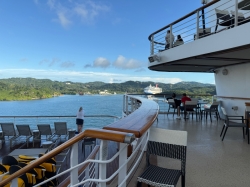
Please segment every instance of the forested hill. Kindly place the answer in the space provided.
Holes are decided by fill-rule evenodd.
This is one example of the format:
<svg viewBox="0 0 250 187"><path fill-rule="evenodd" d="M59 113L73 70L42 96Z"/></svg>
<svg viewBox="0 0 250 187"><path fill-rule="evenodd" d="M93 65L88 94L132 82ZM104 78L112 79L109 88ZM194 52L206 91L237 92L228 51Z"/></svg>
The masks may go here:
<svg viewBox="0 0 250 187"><path fill-rule="evenodd" d="M48 79L22 78L11 78L9 79L0 79L0 100L25 100L34 99L49 98L57 95L66 94L74 94L82 93L97 94L101 91L106 90L111 93L117 92L115 93L143 93L143 89L151 84L153 87L155 84L155 82L128 81L123 83L114 83L94 82L84 83L70 82L66 82L52 81ZM157 83L158 87L162 88L164 94L165 93L172 94L170 93L175 92L178 94L185 92L188 94L207 95L216 95L215 85L211 84L206 84L195 82L180 82L175 84L171 84Z"/></svg>

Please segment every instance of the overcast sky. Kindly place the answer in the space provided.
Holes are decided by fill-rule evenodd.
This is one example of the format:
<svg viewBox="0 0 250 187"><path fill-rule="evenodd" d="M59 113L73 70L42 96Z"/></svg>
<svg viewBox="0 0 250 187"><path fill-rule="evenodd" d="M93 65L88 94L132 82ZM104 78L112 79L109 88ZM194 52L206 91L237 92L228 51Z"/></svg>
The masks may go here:
<svg viewBox="0 0 250 187"><path fill-rule="evenodd" d="M201 6L200 0L119 0L17 0L0 0L0 78L21 77L31 77L40 79L44 78L61 81L86 82L100 81L114 83L118 83L131 80L136 81L149 81L167 83L176 83L182 81L195 81L205 83L214 83L214 75L204 73L177 73L157 72L149 70L147 66L150 52L150 44L147 37L153 32L176 20L197 8Z"/></svg>

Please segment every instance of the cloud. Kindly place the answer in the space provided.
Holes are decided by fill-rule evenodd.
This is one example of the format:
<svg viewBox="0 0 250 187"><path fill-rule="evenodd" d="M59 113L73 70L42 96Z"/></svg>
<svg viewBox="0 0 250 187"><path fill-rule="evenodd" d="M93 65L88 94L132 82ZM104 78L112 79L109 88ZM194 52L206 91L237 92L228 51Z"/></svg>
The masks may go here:
<svg viewBox="0 0 250 187"><path fill-rule="evenodd" d="M19 60L22 62L27 62L28 60L28 58L23 58Z"/></svg>
<svg viewBox="0 0 250 187"><path fill-rule="evenodd" d="M71 20L70 22L69 18L67 18L67 16L65 12L59 12L57 13L59 21L62 26L66 28L67 27L71 24Z"/></svg>
<svg viewBox="0 0 250 187"><path fill-rule="evenodd" d="M37 4L39 4L39 0L33 0L35 4L39 5Z"/></svg>
<svg viewBox="0 0 250 187"><path fill-rule="evenodd" d="M149 81L167 83L175 83L183 81L182 79L178 78L162 78L151 76L134 76L134 74L130 74L108 73L99 72L85 71L72 71L66 70L62 71L50 69L51 70L39 69L0 69L0 78L5 78L20 77L24 78L29 77L40 79L47 79L61 81L84 82L92 82L96 81L109 82L125 82L130 80L135 81L140 81L144 82Z"/></svg>
<svg viewBox="0 0 250 187"><path fill-rule="evenodd" d="M54 58L50 60L46 59L44 59L38 63L41 65L46 64L48 64L49 68L50 67L57 63L58 62L60 62L60 59L56 58Z"/></svg>
<svg viewBox="0 0 250 187"><path fill-rule="evenodd" d="M76 65L72 62L68 61L69 62L63 62L61 65L61 67L65 68L74 67Z"/></svg>
<svg viewBox="0 0 250 187"><path fill-rule="evenodd" d="M90 64L86 64L84 67L84 68L88 68L92 67Z"/></svg>
<svg viewBox="0 0 250 187"><path fill-rule="evenodd" d="M72 24L76 17L80 18L81 21L85 23L94 23L94 22L100 15L105 13L106 12L110 11L110 7L106 5L99 2L99 3L90 0L85 2L79 1L64 1L48 0L47 3L48 7L56 14L57 18L52 20L54 20L59 23L65 28Z"/></svg>
<svg viewBox="0 0 250 187"><path fill-rule="evenodd" d="M48 0L47 3L48 6L52 9L54 9L55 8L56 0Z"/></svg>
<svg viewBox="0 0 250 187"><path fill-rule="evenodd" d="M113 61L113 66L119 69L137 69L142 67L142 63L134 59L126 59L124 56L120 55L119 55L117 59L116 59L114 63Z"/></svg>
<svg viewBox="0 0 250 187"><path fill-rule="evenodd" d="M135 72L142 72L147 71L143 68L142 68L135 70Z"/></svg>
<svg viewBox="0 0 250 187"><path fill-rule="evenodd" d="M86 3L76 4L75 8L74 9L75 13L79 16L80 16L82 20L86 22L87 21L92 21L96 19L100 14L104 12L107 12L111 9L108 6L91 1L87 1Z"/></svg>
<svg viewBox="0 0 250 187"><path fill-rule="evenodd" d="M100 57L96 59L93 63L93 67L97 67L106 68L111 65L110 64L110 63L106 58Z"/></svg>

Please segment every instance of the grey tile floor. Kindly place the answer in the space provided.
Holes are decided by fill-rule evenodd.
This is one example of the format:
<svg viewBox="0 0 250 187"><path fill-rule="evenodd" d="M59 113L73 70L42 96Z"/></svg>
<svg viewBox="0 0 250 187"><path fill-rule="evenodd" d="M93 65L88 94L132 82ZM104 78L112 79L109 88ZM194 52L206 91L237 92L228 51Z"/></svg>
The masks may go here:
<svg viewBox="0 0 250 187"><path fill-rule="evenodd" d="M229 128L224 140L222 142L220 138L220 133L223 126L223 120L217 121L215 117L211 123L210 119L196 120L194 115L194 119L182 120L176 119L176 116L159 114L158 123L156 121L153 126L160 128L175 130L183 130L188 132L187 156L186 171L186 187L235 187L237 186L246 187L250 186L250 144L247 143L247 136L243 140L242 128ZM136 186L136 176L141 172L144 167L144 162L143 160L136 174L128 185L129 187ZM165 163L162 158L157 158L157 163L163 166ZM181 187L181 182L179 182L177 187Z"/></svg>

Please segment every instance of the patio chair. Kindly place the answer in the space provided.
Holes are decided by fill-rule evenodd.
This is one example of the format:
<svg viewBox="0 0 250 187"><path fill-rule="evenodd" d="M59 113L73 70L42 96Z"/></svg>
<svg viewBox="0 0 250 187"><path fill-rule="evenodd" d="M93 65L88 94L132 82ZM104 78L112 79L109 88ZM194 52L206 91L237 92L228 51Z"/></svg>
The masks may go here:
<svg viewBox="0 0 250 187"><path fill-rule="evenodd" d="M55 134L56 135L60 138L62 137L60 136L65 136L65 139L69 138L68 137L68 132L67 123L65 122L54 122Z"/></svg>
<svg viewBox="0 0 250 187"><path fill-rule="evenodd" d="M218 25L223 26L227 26L227 28L230 28L231 27L233 23L232 22L233 18L230 15L229 11L227 10L220 10L216 8L215 7L216 17L217 15L217 20L215 29L215 33L217 31ZM222 20L220 23L219 20Z"/></svg>
<svg viewBox="0 0 250 187"><path fill-rule="evenodd" d="M243 138L245 138L244 128L245 129L246 127L246 131L248 138L248 145L249 143L249 137L248 120L243 118L245 117L243 116L235 116L229 115L231 116L227 115L227 114L224 108L222 107L221 106L221 110L225 118L224 125L220 134L220 137L222 137L222 141L223 141L228 128L229 127L242 127L243 131Z"/></svg>
<svg viewBox="0 0 250 187"><path fill-rule="evenodd" d="M180 131L170 130L155 128L150 128L150 134L146 152L146 162L147 166L143 173L137 178L137 187L140 187L142 182L149 185L147 186L176 186L180 177L181 177L181 181L182 187L185 187L186 156L187 148L187 131ZM154 155L162 157L166 158L178 159L181 163L181 167L178 162L178 169L169 169L161 164L161 166L153 165L150 161L150 155ZM169 161L162 163L165 164L170 164Z"/></svg>
<svg viewBox="0 0 250 187"><path fill-rule="evenodd" d="M10 143L10 147L12 147L12 143L14 139L15 140L17 137L18 139L18 134L16 132L14 125L14 123L1 123L1 125L0 123L3 134L4 137L7 136Z"/></svg>
<svg viewBox="0 0 250 187"><path fill-rule="evenodd" d="M16 126L18 133L19 137L21 136L25 136L26 138L27 148L29 145L29 140L33 135L32 133L29 125L16 125Z"/></svg>
<svg viewBox="0 0 250 187"><path fill-rule="evenodd" d="M250 17L245 18L243 13L242 12L238 12L238 25L241 25L246 23L250 21ZM233 25L235 22L235 11L231 11L233 10L229 11L231 12L233 20L232 21Z"/></svg>
<svg viewBox="0 0 250 187"><path fill-rule="evenodd" d="M196 101L187 101L185 102L184 113L184 118L186 121L188 113L192 113L192 118L193 120L193 115L195 112L196 116L196 120L197 118L197 116L199 112L198 100L194 100Z"/></svg>
<svg viewBox="0 0 250 187"><path fill-rule="evenodd" d="M53 133L52 132L50 125L51 124L37 124L37 125L39 132L40 136L39 136L36 138L40 137L41 139L39 140L42 140L42 135L43 136L45 136L46 141L50 141L54 138L55 134ZM34 145L34 141L36 140L32 139L34 140L33 143L33 147Z"/></svg>
<svg viewBox="0 0 250 187"><path fill-rule="evenodd" d="M86 158L86 153L85 155L86 151L85 150L86 146L89 146L90 148L90 152L92 152L93 148L96 144L96 138L87 138L89 137L85 138L84 139L82 143L82 151L84 151L84 158Z"/></svg>
<svg viewBox="0 0 250 187"><path fill-rule="evenodd" d="M175 112L177 109L177 107L174 99L168 99L169 108L168 109L167 115L168 115L170 110L173 109L174 110L173 113L173 117L175 113Z"/></svg>
<svg viewBox="0 0 250 187"><path fill-rule="evenodd" d="M218 102L214 102L211 104L212 105L208 107L204 106L204 108L201 112L201 120L203 116L203 114L206 115L206 121L207 119L208 114L210 115L210 119L212 123L212 114L213 112L216 116L217 122L219 117L220 120L219 112L218 111L218 107L220 103Z"/></svg>

